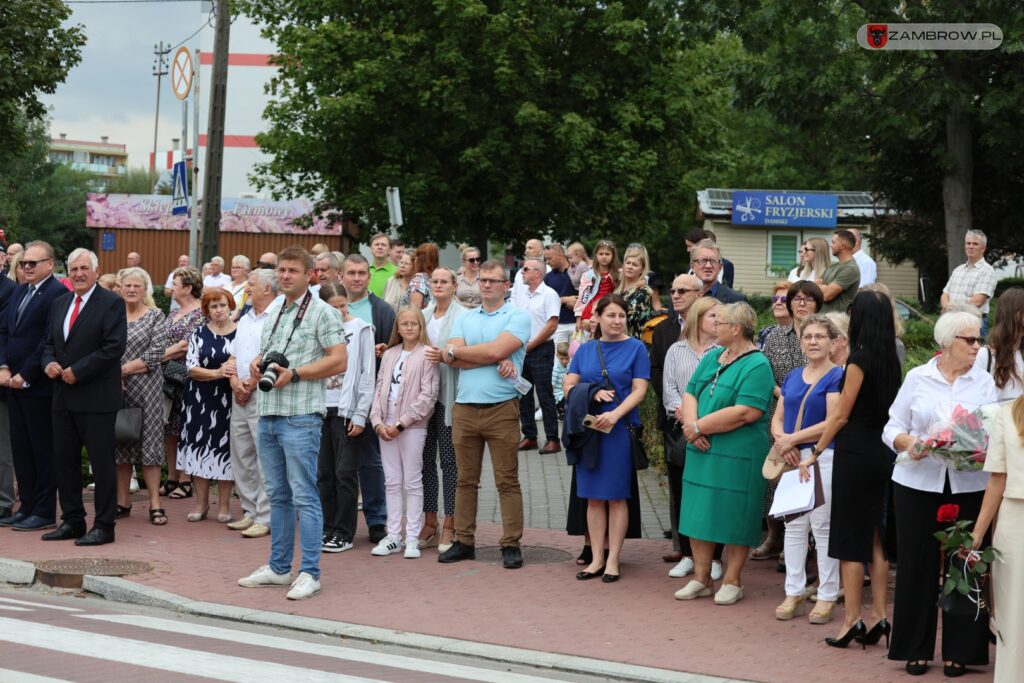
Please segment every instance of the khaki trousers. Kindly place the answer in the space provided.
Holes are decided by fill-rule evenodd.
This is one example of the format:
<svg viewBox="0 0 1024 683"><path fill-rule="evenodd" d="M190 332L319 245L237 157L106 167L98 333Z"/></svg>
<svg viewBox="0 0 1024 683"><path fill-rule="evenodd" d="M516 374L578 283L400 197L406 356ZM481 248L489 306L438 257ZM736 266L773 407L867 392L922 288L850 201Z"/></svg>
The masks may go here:
<svg viewBox="0 0 1024 683"><path fill-rule="evenodd" d="M522 496L518 475L519 401L512 399L502 403L490 405L454 403L452 411L452 425L458 475L455 502L455 530L457 540L466 545L475 546L475 536L478 494L484 448L489 449L496 488L498 492L503 528L500 546L518 547L523 532L524 520Z"/></svg>

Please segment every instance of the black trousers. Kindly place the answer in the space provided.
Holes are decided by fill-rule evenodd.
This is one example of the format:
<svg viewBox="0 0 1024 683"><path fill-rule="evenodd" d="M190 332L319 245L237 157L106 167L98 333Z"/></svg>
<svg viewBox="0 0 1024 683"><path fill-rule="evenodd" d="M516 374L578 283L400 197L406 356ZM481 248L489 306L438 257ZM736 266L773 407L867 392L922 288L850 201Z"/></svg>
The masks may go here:
<svg viewBox="0 0 1024 683"><path fill-rule="evenodd" d="M342 539L350 541L354 538L357 524L359 484L360 452L365 445L368 426L358 437L349 437L347 433L349 421L342 417L338 417L336 409L329 409L327 418L323 422L317 473L317 483L323 514L323 534L336 535Z"/></svg>
<svg viewBox="0 0 1024 683"><path fill-rule="evenodd" d="M558 441L559 437L558 414L551 381L554 359L554 343L549 341L540 345L526 354L523 365L522 377L533 384L533 390L520 398L520 416L521 428L524 438L537 439L534 402L534 392L536 392L542 413L545 432L547 441Z"/></svg>
<svg viewBox="0 0 1024 683"><path fill-rule="evenodd" d="M932 534L951 525L936 521L938 508L945 503L960 505L959 519L976 520L983 497L983 491L967 493L951 494L948 479L943 493L925 492L894 483L895 518L899 556L896 579L892 639L888 659L900 661L930 660L934 658L939 609L937 605L944 569L941 563L939 542ZM941 659L967 665L983 665L989 662L988 617L959 616L943 613Z"/></svg>
<svg viewBox="0 0 1024 683"><path fill-rule="evenodd" d="M15 473L17 478L21 511L48 519L55 519L56 505L56 478L54 470L54 457L52 415L52 398L27 396L21 390L8 392L7 407L9 418L11 446Z"/></svg>
<svg viewBox="0 0 1024 683"><path fill-rule="evenodd" d="M56 476L63 521L72 525L85 525L86 516L82 496L83 485L81 455L83 447L87 450L95 483L95 527L106 530L113 530L115 525L116 489L116 469L114 461L116 412L96 413L79 413L53 408L53 439Z"/></svg>

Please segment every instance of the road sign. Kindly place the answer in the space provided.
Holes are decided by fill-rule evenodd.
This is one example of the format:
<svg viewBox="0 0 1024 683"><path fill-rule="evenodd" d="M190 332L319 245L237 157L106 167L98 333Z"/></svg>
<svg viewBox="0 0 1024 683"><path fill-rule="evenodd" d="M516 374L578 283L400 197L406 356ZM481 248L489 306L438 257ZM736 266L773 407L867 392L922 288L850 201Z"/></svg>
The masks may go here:
<svg viewBox="0 0 1024 683"><path fill-rule="evenodd" d="M177 99L181 100L185 100L190 94L193 75L193 61L191 52L189 48L183 46L179 48L174 57L171 67L171 74L170 74L172 89Z"/></svg>
<svg viewBox="0 0 1024 683"><path fill-rule="evenodd" d="M173 169L172 215L183 215L188 213L189 205L187 171L185 161L175 162Z"/></svg>

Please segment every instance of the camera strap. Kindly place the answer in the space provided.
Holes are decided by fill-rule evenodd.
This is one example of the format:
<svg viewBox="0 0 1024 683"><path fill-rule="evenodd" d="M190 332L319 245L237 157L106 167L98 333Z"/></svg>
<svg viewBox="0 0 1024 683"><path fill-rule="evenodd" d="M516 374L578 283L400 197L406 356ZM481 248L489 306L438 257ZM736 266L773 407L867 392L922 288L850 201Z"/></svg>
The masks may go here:
<svg viewBox="0 0 1024 683"><path fill-rule="evenodd" d="M281 353L285 353L296 330L300 325L305 315L312 296L311 292L307 289L305 296L304 296L294 319L292 329L287 338L286 343ZM272 341L276 332L277 328L286 309L283 305L276 319L268 340Z"/></svg>

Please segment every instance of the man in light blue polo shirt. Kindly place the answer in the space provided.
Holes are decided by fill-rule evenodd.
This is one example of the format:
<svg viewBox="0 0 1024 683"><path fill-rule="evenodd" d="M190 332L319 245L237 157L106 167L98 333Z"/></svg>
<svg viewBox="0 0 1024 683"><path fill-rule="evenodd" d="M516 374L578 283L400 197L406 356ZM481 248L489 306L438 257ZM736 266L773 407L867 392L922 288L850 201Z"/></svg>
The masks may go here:
<svg viewBox="0 0 1024 683"><path fill-rule="evenodd" d="M502 516L503 534L500 542L504 568L514 569L524 565L519 545L524 525L522 497L518 474L519 393L514 384L522 369L526 345L530 338L531 328L529 315L504 301L509 285L505 265L489 260L480 266L479 282L482 302L481 307L467 312L455 321L448 344L444 349L428 348L427 358L460 369L457 397L452 410L453 440L458 471L455 507L455 541L449 549L439 555L439 562L448 563L475 558L475 536L478 488L485 445L489 449Z"/></svg>

